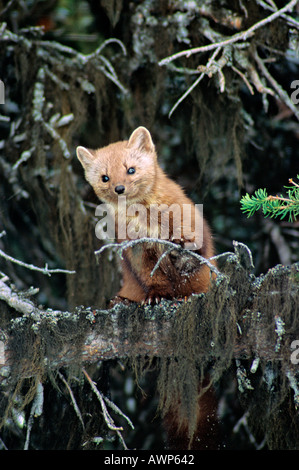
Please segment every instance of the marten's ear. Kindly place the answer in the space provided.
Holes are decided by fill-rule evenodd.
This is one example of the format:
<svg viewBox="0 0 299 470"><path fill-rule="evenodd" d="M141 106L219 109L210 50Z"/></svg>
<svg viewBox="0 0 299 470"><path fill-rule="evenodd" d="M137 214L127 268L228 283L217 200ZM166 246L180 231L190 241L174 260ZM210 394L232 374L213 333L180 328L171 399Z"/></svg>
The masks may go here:
<svg viewBox="0 0 299 470"><path fill-rule="evenodd" d="M129 147L147 151L152 153L155 149L151 136L150 132L144 127L140 126L132 133L129 139L128 144Z"/></svg>
<svg viewBox="0 0 299 470"><path fill-rule="evenodd" d="M95 157L92 152L92 151L85 148L86 147L78 146L76 150L76 154L84 169L85 168L86 169L93 161Z"/></svg>

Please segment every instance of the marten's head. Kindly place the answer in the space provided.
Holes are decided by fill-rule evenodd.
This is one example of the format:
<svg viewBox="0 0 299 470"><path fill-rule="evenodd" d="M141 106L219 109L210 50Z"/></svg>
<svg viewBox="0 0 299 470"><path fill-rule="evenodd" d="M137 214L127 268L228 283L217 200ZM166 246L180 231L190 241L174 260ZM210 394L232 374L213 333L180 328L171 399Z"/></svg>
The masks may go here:
<svg viewBox="0 0 299 470"><path fill-rule="evenodd" d="M131 135L128 141L120 141L96 150L92 150L79 146L76 150L77 156L81 163L85 171L85 178L90 183L99 199L107 203L117 204L119 195L126 196L128 203L143 203L152 191L156 179L157 157L150 132L145 127L138 127Z"/></svg>

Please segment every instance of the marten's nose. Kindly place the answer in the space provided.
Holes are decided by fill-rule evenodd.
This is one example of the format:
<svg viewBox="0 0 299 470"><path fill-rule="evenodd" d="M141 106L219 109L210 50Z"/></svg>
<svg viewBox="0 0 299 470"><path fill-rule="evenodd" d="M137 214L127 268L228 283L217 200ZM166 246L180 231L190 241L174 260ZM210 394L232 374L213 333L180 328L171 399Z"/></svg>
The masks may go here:
<svg viewBox="0 0 299 470"><path fill-rule="evenodd" d="M125 190L125 187L122 185L117 185L115 188L115 192L120 195L121 194L123 194Z"/></svg>

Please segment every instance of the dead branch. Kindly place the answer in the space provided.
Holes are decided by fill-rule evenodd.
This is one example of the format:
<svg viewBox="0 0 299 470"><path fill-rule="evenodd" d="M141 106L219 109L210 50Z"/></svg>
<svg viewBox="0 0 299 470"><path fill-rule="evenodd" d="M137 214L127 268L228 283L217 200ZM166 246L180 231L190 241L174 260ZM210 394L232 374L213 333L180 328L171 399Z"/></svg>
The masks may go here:
<svg viewBox="0 0 299 470"><path fill-rule="evenodd" d="M77 272L73 271L67 270L56 268L58 269L49 269L47 264L46 263L44 268L40 268L32 264L29 264L16 259L7 254L3 251L0 248L0 256L7 260L8 261L19 265L28 269L43 273L44 274L50 276L53 274L61 273L68 274L74 274ZM5 231L4 230L1 234L0 232L0 239L4 234L5 236Z"/></svg>
<svg viewBox="0 0 299 470"><path fill-rule="evenodd" d="M121 433L124 429L121 427L117 427L114 422L108 411L106 404L109 406L120 415L125 418L127 422L128 422L132 429L135 429L130 419L112 402L99 391L89 375L83 367L82 371L87 380L90 385L93 392L97 398L100 403L105 422L106 422L108 429L115 431L119 438L125 450L128 450Z"/></svg>
<svg viewBox="0 0 299 470"><path fill-rule="evenodd" d="M235 242L235 253L226 253L224 267L210 292L205 295L194 295L186 300L165 300L154 306L141 306L133 302L129 305L118 304L109 310L100 310L89 307L78 307L72 312L65 312L38 307L29 299L22 297L22 293L14 291L4 280L0 280L0 300L12 309L13 316L22 313L21 317L13 318L8 326L0 323L1 333L0 363L2 372L14 364L14 353L12 349L12 340L16 332L33 331L45 352L42 361L46 369L58 369L63 366L96 362L116 358L149 357L170 357L175 354L177 345L173 333L177 319L186 315L191 311L199 318L197 335L200 342L206 335L205 313L210 318L211 328L211 336L208 340L209 348L199 353L205 361L213 361L225 345L218 343L213 334L213 312L209 309L224 303L221 299L224 294L227 299L218 312L219 317L233 314L231 327L234 331L233 357L237 359L242 358L267 360L283 360L290 361L290 344L293 332L299 330L299 290L295 280L299 270L299 263L288 267L277 266L257 279L250 273L252 266L251 252L243 245ZM28 360L24 357L18 373L27 377L35 373ZM47 339L50 330L51 337L57 337L57 349L47 349ZM288 289L287 298L292 303L286 308L286 289ZM291 319L287 313L289 308L292 312ZM233 270L228 273L226 269L233 266ZM240 279L240 269L243 273Z"/></svg>
<svg viewBox="0 0 299 470"><path fill-rule="evenodd" d="M199 83L203 78L207 72L205 71L200 74L200 75L195 81L187 90L177 101L172 108L169 113L169 117L171 117L171 116L180 103L188 96ZM210 66L213 62L218 54L221 48L217 48L212 55L209 60L206 66L206 70L209 70Z"/></svg>
<svg viewBox="0 0 299 470"><path fill-rule="evenodd" d="M108 409L120 415L133 427L130 420L97 386L85 368L89 365L112 359L128 359L132 364L157 358L161 361L173 361L176 367L187 359L192 374L192 367L204 368L210 365L217 371L213 381L234 363L236 370L236 378L240 394L255 393L254 378L270 363L279 364L288 388L292 393L295 409L299 407L299 390L296 372L298 349L292 352L299 327L299 290L298 285L299 263L291 266L277 266L257 278L252 273L253 262L250 250L243 243L234 242L234 253L226 253L218 257L219 267L215 282L207 294L194 295L187 299L162 300L159 304L142 306L135 303L119 303L109 310L101 310L90 307L78 307L71 312L47 309L37 306L8 284L8 277L0 279L0 308L3 313L0 317L0 381L6 389L10 384L14 398L25 380L30 379L34 382L27 403L32 401L27 427L25 449L29 446L31 432L35 416L40 416L43 404L43 382L47 376L57 375L67 388L72 406L84 432L85 428L82 414L70 385L61 373L60 369L81 371L99 403L105 426L120 439L122 447L126 449L122 426L116 425ZM244 368L244 360L252 365ZM127 244L120 246L121 253ZM167 250L175 248L167 246Z"/></svg>
<svg viewBox="0 0 299 470"><path fill-rule="evenodd" d="M297 118L299 121L299 114L298 110L296 106L289 97L285 90L281 87L281 86L272 76L266 67L264 63L260 57L258 56L257 51L255 51L254 56L255 59L260 69L265 77L269 82L274 89L280 99L286 104L288 108L292 110L294 114ZM274 94L273 90L271 94Z"/></svg>
<svg viewBox="0 0 299 470"><path fill-rule="evenodd" d="M183 51L177 53L165 58L159 62L160 66L169 64L168 63L181 57L185 57L189 58L191 55L196 54L200 52L207 52L215 49L219 47L223 47L228 45L233 44L239 41L245 41L254 34L256 30L268 24L276 19L286 12L292 9L296 5L298 0L291 0L288 4L279 10L276 11L267 17L260 21L256 23L245 31L238 33L227 39L222 41L204 46L198 47Z"/></svg>
<svg viewBox="0 0 299 470"><path fill-rule="evenodd" d="M198 65L197 71L202 73L177 101L169 112L169 118L178 106L196 87L206 75L210 78L216 74L218 79L217 86L222 94L225 90L225 77L223 70L226 66L239 75L249 90L252 95L254 93L251 82L257 91L262 94L264 106L267 110L267 94L274 96L286 105L291 110L299 121L299 116L297 108L281 85L275 79L270 73L264 62L257 53L255 41L253 38L255 31L269 24L278 18L280 18L290 26L298 28L298 22L297 22L284 13L292 10L297 3L297 0L293 0L282 8L278 10L274 3L268 6L265 2L258 2L263 8L272 10L272 14L256 23L246 30L226 38L213 30L207 23L203 29L203 34L210 42L210 44L178 52L159 61L159 65L168 67L181 73L187 73L196 72L185 68L174 68L172 62L181 58L188 58L193 55L215 50L213 54L209 59L206 65ZM222 56L216 62L215 58L218 54L222 49ZM268 87L263 83L264 79L269 82L272 88ZM260 78L257 68L261 70L262 76ZM252 51L248 50L249 46L253 46ZM241 50L246 48L246 53ZM240 70L240 66L244 71Z"/></svg>
<svg viewBox="0 0 299 470"><path fill-rule="evenodd" d="M199 264L206 264L212 272L213 272L217 275L221 275L217 268L210 261L218 258L223 255L218 255L211 258L207 259L195 252L191 250L187 250L175 243L171 242L167 240L163 240L156 238L152 238L145 237L134 240L125 241L121 243L112 243L104 245L98 250L94 254L98 256L107 249L116 249L116 250L122 259L122 254L126 249L131 248L139 244L156 243L167 247L171 251L175 250L181 253L187 254L189 257L194 258L199 261ZM158 267L164 256L164 253L158 260L150 276L152 276Z"/></svg>

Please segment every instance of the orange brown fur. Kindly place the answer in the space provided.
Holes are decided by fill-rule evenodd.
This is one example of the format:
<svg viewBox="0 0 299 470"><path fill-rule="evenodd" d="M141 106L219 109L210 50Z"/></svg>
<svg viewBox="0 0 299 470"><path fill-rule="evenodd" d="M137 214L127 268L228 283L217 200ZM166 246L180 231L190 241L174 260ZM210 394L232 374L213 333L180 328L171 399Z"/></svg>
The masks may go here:
<svg viewBox="0 0 299 470"><path fill-rule="evenodd" d="M122 141L111 144L103 148L93 151L78 147L77 155L85 170L86 179L90 183L99 199L113 206L117 215L118 194L114 191L116 187L123 186L126 190L121 194L127 197L127 208L137 203L143 205L149 213L150 207L154 204L171 206L173 204L180 208L185 204L191 206L191 226L194 227L195 205L185 194L181 187L167 176L158 164L154 145L149 132L144 127L139 127L133 133L128 141ZM165 248L157 244L145 245L126 250L122 264L123 272L123 284L118 296L137 302L158 300L162 298L172 298L189 296L193 293L207 292L210 282L210 269L206 266L202 266L182 279L179 260L174 252L163 260L153 276L149 276ZM203 218L203 246L196 251L207 259L214 255L214 250L210 230L207 223ZM158 226L158 233L151 233L148 216L145 229L146 236L151 236L159 238L162 227ZM176 216L170 213L169 241L175 241L172 223ZM179 241L182 244L192 239L192 235L188 236L188 230L182 227L183 235ZM145 223L137 216L127 216L127 225L133 221L139 225ZM102 175L106 175L110 178L108 182L102 182ZM127 172L132 166L136 172L131 175Z"/></svg>
<svg viewBox="0 0 299 470"><path fill-rule="evenodd" d="M181 244L194 243L195 205L185 194L180 186L168 178L157 162L157 157L150 133L143 127L139 127L132 134L128 141L120 141L94 151L81 147L77 147L77 155L85 171L85 176L100 200L111 204L118 216L118 189L122 188L122 195L126 196L127 209L137 203L145 207L148 215L152 204L171 206L181 209L184 204L191 206L191 233L190 228L182 226L182 236L176 240L175 223L179 220L176 211L169 213L169 240ZM144 243L128 249L123 254L123 284L117 296L130 301L145 302L158 301L162 298L181 298L196 293L206 292L210 284L210 269L205 265L198 266L198 262L188 260L180 253L173 251L164 257L155 273L151 276L152 271L165 249L160 243ZM213 446L209 441L214 438L215 414L215 401L212 390L199 397L197 408L198 430L193 436L191 448L204 448ZM190 443L187 418L182 425L179 415L179 403L175 403L165 417L165 425L167 429L170 447L178 449L187 449ZM144 229L147 237L160 238L163 230L162 216L160 213L158 226L153 232L148 216L144 221L138 214L130 215L126 215L126 226L133 222ZM203 225L203 244L195 251L208 259L215 254L210 229L206 221L200 218ZM116 224L116 237L120 242L119 228ZM128 174L129 168L134 168L134 174ZM103 176L108 176L108 180L103 182ZM183 214L179 209L180 218ZM179 223L183 224L182 217Z"/></svg>

